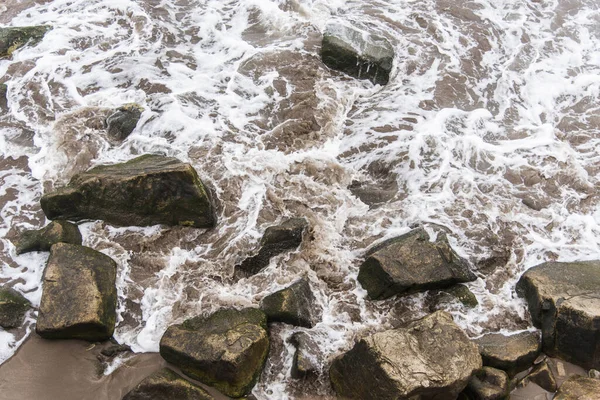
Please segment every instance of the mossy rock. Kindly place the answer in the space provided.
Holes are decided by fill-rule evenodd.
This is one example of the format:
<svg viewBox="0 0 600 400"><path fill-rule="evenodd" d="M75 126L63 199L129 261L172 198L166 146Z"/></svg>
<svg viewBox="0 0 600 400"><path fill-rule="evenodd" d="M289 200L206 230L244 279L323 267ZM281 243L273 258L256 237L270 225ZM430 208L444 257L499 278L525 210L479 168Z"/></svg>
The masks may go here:
<svg viewBox="0 0 600 400"><path fill-rule="evenodd" d="M553 400L594 400L600 398L600 380L576 375L573 375L562 384L555 396Z"/></svg>
<svg viewBox="0 0 600 400"><path fill-rule="evenodd" d="M213 400L214 398L205 390L201 387L181 377L172 370L168 368L164 368L156 373L146 378L132 390L123 397L123 400Z"/></svg>
<svg viewBox="0 0 600 400"><path fill-rule="evenodd" d="M297 326L311 328L314 324L314 320L317 315L313 316L313 312L316 308L315 302L315 298L310 287L308 280L303 278L295 282L288 287L267 296L261 301L261 308L267 316L269 322L282 322Z"/></svg>
<svg viewBox="0 0 600 400"><path fill-rule="evenodd" d="M523 332L510 336L498 333L487 334L476 340L478 346L485 366L489 366L506 371L510 377L529 368L537 358L541 350L540 336L538 332Z"/></svg>
<svg viewBox="0 0 600 400"><path fill-rule="evenodd" d="M468 399L477 400L508 400L509 396L509 378L505 371L490 367L483 367L483 368L475 372L471 378L464 393Z"/></svg>
<svg viewBox="0 0 600 400"><path fill-rule="evenodd" d="M310 335L309 333L300 331L293 334L290 339L290 342L296 349L293 356L291 374L292 378L297 379L305 378L311 376L315 377L318 376L322 362L322 355L318 346Z"/></svg>
<svg viewBox="0 0 600 400"><path fill-rule="evenodd" d="M29 26L27 27L14 27L0 28L0 58L11 57L14 51L28 44L32 44L34 45L41 41L47 32L52 29L50 26Z"/></svg>
<svg viewBox="0 0 600 400"><path fill-rule="evenodd" d="M52 245L62 242L66 243L82 245L82 236L77 226L67 221L58 220L52 222L45 227L39 230L29 230L22 233L15 242L16 252L18 255L29 252L36 251L49 251Z"/></svg>
<svg viewBox="0 0 600 400"><path fill-rule="evenodd" d="M112 138L121 141L128 137L134 130L144 110L142 107L135 103L129 103L120 107L106 119L106 123L108 131L108 135Z"/></svg>
<svg viewBox="0 0 600 400"><path fill-rule="evenodd" d="M0 113L8 110L8 101L7 96L8 88L6 84L0 84Z"/></svg>
<svg viewBox="0 0 600 400"><path fill-rule="evenodd" d="M18 292L12 288L6 287L0 287L0 325L5 329L9 329L21 326L22 325L25 313L31 308L31 303Z"/></svg>

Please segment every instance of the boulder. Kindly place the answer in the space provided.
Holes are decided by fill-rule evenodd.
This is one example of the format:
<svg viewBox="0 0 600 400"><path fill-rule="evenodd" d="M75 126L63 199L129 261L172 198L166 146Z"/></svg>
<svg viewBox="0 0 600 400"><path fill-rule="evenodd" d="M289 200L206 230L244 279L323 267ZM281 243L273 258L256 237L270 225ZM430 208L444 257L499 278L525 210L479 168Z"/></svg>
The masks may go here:
<svg viewBox="0 0 600 400"><path fill-rule="evenodd" d="M316 312L315 298L311 290L310 285L307 279L302 278L288 287L267 296L262 300L260 308L264 311L267 316L269 322L283 322L288 324L310 328L314 325L314 321L317 317Z"/></svg>
<svg viewBox="0 0 600 400"><path fill-rule="evenodd" d="M6 84L0 84L0 112L9 110L8 109L8 101L7 96L8 88Z"/></svg>
<svg viewBox="0 0 600 400"><path fill-rule="evenodd" d="M434 300L438 305L445 305L453 303L457 301L461 303L464 307L469 308L473 308L479 305L477 298L470 290L466 285L458 284L442 290L436 291L432 291L429 293Z"/></svg>
<svg viewBox="0 0 600 400"><path fill-rule="evenodd" d="M144 109L136 103L129 103L120 107L106 119L106 123L109 137L116 140L121 141L128 137L134 130L139 120Z"/></svg>
<svg viewBox="0 0 600 400"><path fill-rule="evenodd" d="M427 232L422 228L418 228L404 235L386 241L367 251L366 258L359 270L358 280L367 291L370 298L374 300L385 299L398 294L404 295L426 290L447 288L458 283L475 280L476 276L471 272L467 262L459 257L450 246L446 236L443 232L438 232L436 241L430 241Z"/></svg>
<svg viewBox="0 0 600 400"><path fill-rule="evenodd" d="M210 194L191 165L174 158L157 155L145 155L121 164L99 166L74 176L66 187L45 195L41 199L41 207L49 219L66 219L71 220L100 219L112 224L122 226L146 226L158 224L190 226L200 228L213 227L216 223L215 209Z"/></svg>
<svg viewBox="0 0 600 400"><path fill-rule="evenodd" d="M243 276L247 276L255 274L268 265L271 258L286 251L297 248L302 242L303 235L308 227L308 223L305 218L293 218L287 220L276 226L272 226L267 228L260 242L260 248L257 254L244 260L241 264L236 266L236 274Z"/></svg>
<svg viewBox="0 0 600 400"><path fill-rule="evenodd" d="M265 314L257 309L248 308L242 310L226 309L218 311L207 317L197 317L187 320L183 324L170 326L160 340L160 354L167 361L180 368L186 375L212 386L228 396L240 397L248 394L256 383L266 360L269 348L269 340Z"/></svg>
<svg viewBox="0 0 600 400"><path fill-rule="evenodd" d="M394 51L392 46L384 37L366 32L351 26L339 24L331 24L326 27L322 42L321 55L324 64L333 69L338 70L358 79L367 79L376 84L384 85L388 83L393 64Z"/></svg>
<svg viewBox="0 0 600 400"><path fill-rule="evenodd" d="M549 262L533 267L524 273L517 284L517 293L526 299L534 325L542 329L542 348L546 354L564 359L587 369L600 367L600 336L598 332L600 325L600 261L588 261L564 263Z"/></svg>
<svg viewBox="0 0 600 400"><path fill-rule="evenodd" d="M52 222L45 227L39 230L29 230L22 233L15 242L16 252L17 255L34 251L49 251L52 245L60 242L81 245L82 243L82 236L77 226L67 221L62 220L58 220Z"/></svg>
<svg viewBox="0 0 600 400"><path fill-rule="evenodd" d="M380 332L359 341L351 350L334 360L330 369L330 380L339 397L353 399L454 399L466 386L472 374L482 366L481 359L476 346L453 321L448 313L439 311L402 328Z"/></svg>
<svg viewBox="0 0 600 400"><path fill-rule="evenodd" d="M296 332L290 337L290 342L296 349L293 357L291 373L292 378L297 379L301 379L310 376L317 376L321 369L322 362L321 357L321 352L318 346L307 332Z"/></svg>
<svg viewBox="0 0 600 400"><path fill-rule="evenodd" d="M541 347L539 334L536 332L523 332L515 335L508 336L498 333L487 334L476 340L484 365L500 369L506 371L511 377L520 372L530 367L539 355Z"/></svg>
<svg viewBox="0 0 600 400"><path fill-rule="evenodd" d="M115 284L116 280L117 264L109 257L90 248L78 245L63 243L59 243L52 246L49 257L43 277L43 291L39 309L36 331L40 336L49 339L81 339L91 341L102 341L110 338L114 331L116 319L117 292Z"/></svg>
<svg viewBox="0 0 600 400"><path fill-rule="evenodd" d="M9 329L21 326L26 312L31 308L31 303L18 292L12 288L6 287L0 287L0 326L5 329Z"/></svg>
<svg viewBox="0 0 600 400"><path fill-rule="evenodd" d="M489 367L483 367L483 368L475 372L468 384L465 393L470 400L499 400L508 399L509 393L509 377L504 371Z"/></svg>
<svg viewBox="0 0 600 400"><path fill-rule="evenodd" d="M201 387L192 383L181 377L169 368L164 368L156 373L146 378L122 398L125 400L213 400L214 398L205 390Z"/></svg>
<svg viewBox="0 0 600 400"><path fill-rule="evenodd" d="M535 366L531 372L527 377L530 381L536 384L545 390L552 392L556 392L557 388L557 383L553 373L547 361L546 360Z"/></svg>
<svg viewBox="0 0 600 400"><path fill-rule="evenodd" d="M600 398L600 380L576 375L574 375L562 384L553 400L596 400Z"/></svg>
<svg viewBox="0 0 600 400"><path fill-rule="evenodd" d="M36 44L41 41L45 34L52 28L48 26L29 26L27 27L12 27L0 28L0 59L7 57L11 57L13 52L29 43Z"/></svg>

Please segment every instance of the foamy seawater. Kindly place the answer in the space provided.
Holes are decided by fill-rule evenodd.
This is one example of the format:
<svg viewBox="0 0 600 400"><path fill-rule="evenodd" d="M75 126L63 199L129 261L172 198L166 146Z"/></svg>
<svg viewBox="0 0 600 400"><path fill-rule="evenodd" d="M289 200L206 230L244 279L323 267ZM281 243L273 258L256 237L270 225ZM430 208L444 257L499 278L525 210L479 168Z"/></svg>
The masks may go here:
<svg viewBox="0 0 600 400"><path fill-rule="evenodd" d="M264 296L306 276L323 311L322 321L309 331L323 353L323 374L314 384L296 383L290 376L293 348L286 340L299 329L278 323L271 328L272 347L268 363L254 394L259 399L331 395L326 371L332 358L351 347L355 339L430 312L427 294L371 302L355 279L365 250L369 245L403 233L418 224L446 226L457 251L471 262L480 279L467 285L477 295L480 305L468 311L457 303L444 306L472 337L491 331L517 331L531 328L524 302L514 295L515 282L524 270L546 260L583 260L600 258L600 12L596 1L427 1L112 0L28 2L11 0L0 8L0 21L12 26L49 24L54 27L37 46L22 49L0 62L0 82L7 82L9 111L0 115L0 281L23 293L37 307L41 296L40 281L47 253L16 254L11 240L23 229L41 228L47 222L38 204L41 195L94 165L121 162L143 153L161 153L192 163L204 181L214 188L220 204L218 226L211 231L179 227L114 227L97 220L80 224L85 244L113 257L118 263L119 318L115 338L139 352L155 352L166 327L190 317L225 307L256 306ZM318 57L321 35L326 25L337 20L386 37L397 52L391 82L384 87L350 78L323 66ZM250 278L234 281L233 267L254 251L266 227L296 216L305 216L312 227L308 238L297 251L274 258L268 268ZM145 108L135 131L122 143L109 142L102 121L116 107L134 101ZM10 357L29 332L36 316L32 311L22 332L0 332L0 361ZM386 202L369 207L347 187L356 181L387 193Z"/></svg>

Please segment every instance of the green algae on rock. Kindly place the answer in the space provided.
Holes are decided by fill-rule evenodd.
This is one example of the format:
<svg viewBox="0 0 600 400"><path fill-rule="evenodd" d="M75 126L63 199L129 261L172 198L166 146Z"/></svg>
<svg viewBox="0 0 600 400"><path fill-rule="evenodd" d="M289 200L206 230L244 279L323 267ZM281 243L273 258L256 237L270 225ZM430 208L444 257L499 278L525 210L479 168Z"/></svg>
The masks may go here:
<svg viewBox="0 0 600 400"><path fill-rule="evenodd" d="M164 368L143 380L133 389L123 397L123 400L213 400L214 398L205 390L201 387L181 377L172 370L168 368Z"/></svg>
<svg viewBox="0 0 600 400"><path fill-rule="evenodd" d="M0 287L0 326L5 329L9 329L18 327L22 324L25 314L31 307L31 303L18 292L12 288L6 287Z"/></svg>
<svg viewBox="0 0 600 400"><path fill-rule="evenodd" d="M12 56L13 52L29 43L36 44L43 38L48 31L52 29L50 26L29 26L25 27L14 27L0 28L0 59Z"/></svg>
<svg viewBox="0 0 600 400"><path fill-rule="evenodd" d="M17 255L34 251L49 251L52 245L61 242L80 245L82 244L82 237L78 227L70 222L62 220L56 220L40 230L31 230L25 231L19 236L15 242L16 251Z"/></svg>

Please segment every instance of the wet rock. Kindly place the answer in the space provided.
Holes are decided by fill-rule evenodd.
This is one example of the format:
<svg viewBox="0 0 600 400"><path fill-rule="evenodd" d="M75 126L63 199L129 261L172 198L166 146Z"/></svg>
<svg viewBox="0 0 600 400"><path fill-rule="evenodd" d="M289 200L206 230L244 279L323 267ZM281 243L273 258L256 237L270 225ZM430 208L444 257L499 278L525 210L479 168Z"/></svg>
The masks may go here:
<svg viewBox="0 0 600 400"><path fill-rule="evenodd" d="M7 57L11 57L13 52L29 43L34 45L38 43L51 28L48 26L30 26L26 27L14 27L0 28L0 59Z"/></svg>
<svg viewBox="0 0 600 400"><path fill-rule="evenodd" d="M467 286L461 284L457 284L459 285L452 286L446 289L441 290L442 295L439 301L443 301L449 298L455 299L468 308L472 308L477 307L479 303L476 297L470 290Z"/></svg>
<svg viewBox="0 0 600 400"><path fill-rule="evenodd" d="M308 222L303 218L293 218L285 221L279 225L268 227L265 232L260 242L260 249L257 254L244 260L240 265L236 266L236 274L243 276L247 276L255 274L268 265L271 258L288 250L295 249L301 244L304 232L308 227Z"/></svg>
<svg viewBox="0 0 600 400"><path fill-rule="evenodd" d="M8 103L7 94L8 88L6 84L0 84L0 112L9 110L8 109Z"/></svg>
<svg viewBox="0 0 600 400"><path fill-rule="evenodd" d="M358 182L354 180L348 188L354 196L358 197L362 202L370 206L373 206L384 203L394 198L398 191L397 184L394 180L385 185L381 185Z"/></svg>
<svg viewBox="0 0 600 400"><path fill-rule="evenodd" d="M134 130L139 120L144 109L140 105L133 103L126 104L118 108L115 113L111 114L106 120L106 124L108 129L108 135L113 139L121 141L128 137Z"/></svg>
<svg viewBox="0 0 600 400"><path fill-rule="evenodd" d="M127 352L131 352L132 351L130 346L121 344L113 344L101 350L101 354L106 357L111 358L115 357L116 356L121 353Z"/></svg>
<svg viewBox="0 0 600 400"><path fill-rule="evenodd" d="M562 384L553 400L595 400L599 398L600 390L600 380L574 375Z"/></svg>
<svg viewBox="0 0 600 400"><path fill-rule="evenodd" d="M506 371L511 377L520 372L530 367L538 356L541 348L539 333L535 332L523 332L521 333L509 336L497 333L488 334L476 340L484 365L500 369Z"/></svg>
<svg viewBox="0 0 600 400"><path fill-rule="evenodd" d="M212 386L231 397L240 397L249 393L258 379L267 357L269 346L269 339L267 331L266 316L261 310L248 308L239 311L232 309L221 310L207 317L197 317L187 320L183 324L170 326L162 337L160 344L160 354L167 361L180 368L186 375Z"/></svg>
<svg viewBox="0 0 600 400"><path fill-rule="evenodd" d="M393 64L394 52L390 43L383 37L365 32L354 27L338 24L329 24L323 36L321 55L323 62L330 68L341 71L351 76L361 79L367 79L376 84L384 85L388 83Z"/></svg>
<svg viewBox="0 0 600 400"><path fill-rule="evenodd" d="M63 243L59 243L52 246L43 278L43 290L36 328L36 332L41 336L48 339L81 339L91 341L102 341L111 337L115 329L117 295L115 286L117 265L111 258L88 247Z"/></svg>
<svg viewBox="0 0 600 400"><path fill-rule="evenodd" d="M41 204L43 210L49 219L66 219L70 220L99 219L120 226L146 226L158 224L190 226L200 228L213 227L216 223L215 209L209 192L200 179L192 166L175 158L156 155L145 155L120 164L99 166L80 174L75 175L67 186L42 197Z"/></svg>
<svg viewBox="0 0 600 400"><path fill-rule="evenodd" d="M283 322L288 324L310 328L314 325L314 321L313 310L315 310L315 298L311 290L308 280L303 278L297 281L288 287L267 296L261 301L261 308L267 316L269 322Z"/></svg>
<svg viewBox="0 0 600 400"><path fill-rule="evenodd" d="M545 361L535 366L535 367L527 377L530 381L536 384L546 390L550 392L556 392L557 388L557 383L553 373L547 361Z"/></svg>
<svg viewBox="0 0 600 400"><path fill-rule="evenodd" d="M470 271L467 262L459 257L451 248L444 233L438 232L436 240L431 242L427 233L423 228L418 228L404 235L389 240L368 250L366 259L359 269L358 280L367 291L370 298L374 300L385 299L398 294L404 295L425 290L447 288L459 283L475 280L476 276Z"/></svg>
<svg viewBox="0 0 600 400"><path fill-rule="evenodd" d="M296 349L293 359L291 373L292 378L297 379L301 379L310 376L315 376L319 373L321 364L319 347L317 345L310 336L310 335L305 332L295 332L290 339L290 343L297 348Z"/></svg>
<svg viewBox="0 0 600 400"><path fill-rule="evenodd" d="M475 372L468 384L465 393L470 400L497 400L508 399L509 391L509 380L508 375L504 371L490 367L483 367L483 368Z"/></svg>
<svg viewBox="0 0 600 400"><path fill-rule="evenodd" d="M31 303L20 294L20 293L13 289L8 287L0 287L0 326L5 329L9 329L21 326L26 312L31 308Z"/></svg>
<svg viewBox="0 0 600 400"><path fill-rule="evenodd" d="M52 222L45 227L39 230L32 230L24 231L15 242L16 252L18 255L29 252L36 251L49 251L52 245L60 242L81 245L82 243L82 236L77 226L67 221L59 220Z"/></svg>
<svg viewBox="0 0 600 400"><path fill-rule="evenodd" d="M466 386L472 374L481 367L481 358L476 347L453 321L448 313L440 311L412 323L405 327L377 333L361 340L349 351L333 361L330 371L330 380L339 397L365 400L369 399L446 398L455 398Z"/></svg>
<svg viewBox="0 0 600 400"><path fill-rule="evenodd" d="M585 368L600 368L600 336L597 331L600 324L600 261L587 261L570 263L548 262L532 268L525 272L517 284L517 292L526 299L534 325L542 329L542 345L544 353L572 362Z"/></svg>
<svg viewBox="0 0 600 400"><path fill-rule="evenodd" d="M180 400L213 400L214 398L205 390L181 377L169 368L163 368L163 369L145 379L133 389L123 397L123 400L171 400L175 399Z"/></svg>

